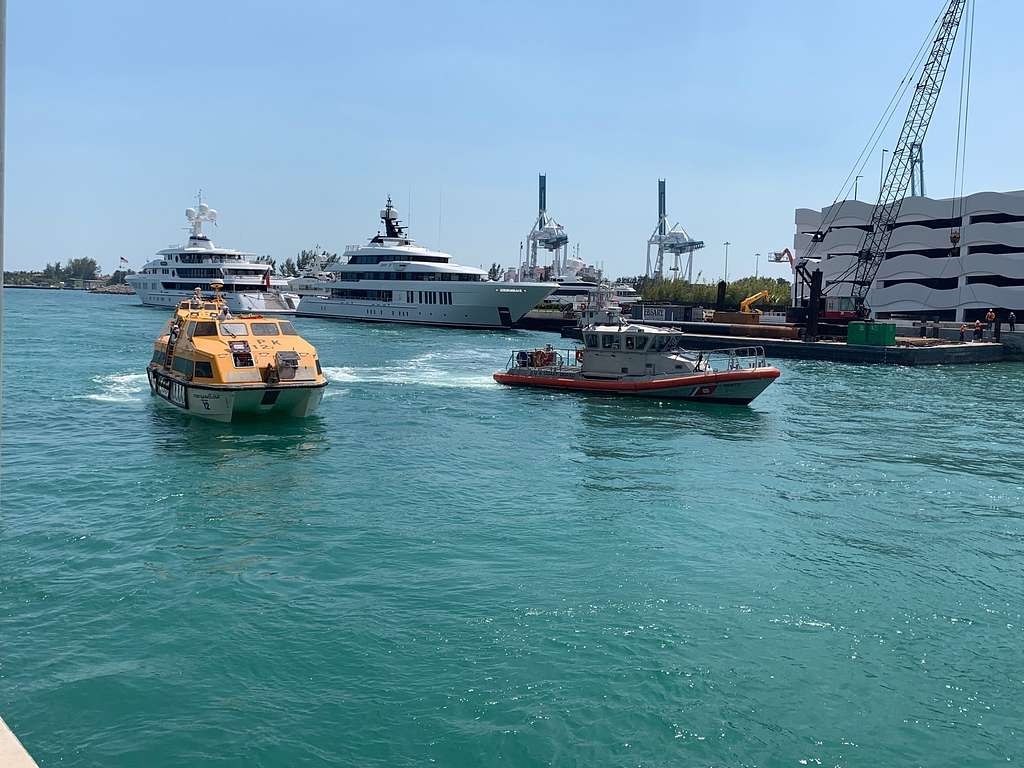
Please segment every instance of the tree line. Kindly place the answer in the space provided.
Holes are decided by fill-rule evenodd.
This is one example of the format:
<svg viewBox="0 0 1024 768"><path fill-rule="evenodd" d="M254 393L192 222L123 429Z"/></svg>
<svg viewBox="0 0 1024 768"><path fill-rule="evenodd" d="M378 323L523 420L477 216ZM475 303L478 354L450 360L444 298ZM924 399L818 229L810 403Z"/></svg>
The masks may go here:
<svg viewBox="0 0 1024 768"><path fill-rule="evenodd" d="M97 279L99 272L99 266L94 259L85 257L70 259L65 266L61 261L46 264L44 269L40 271L4 271L3 276L3 282L7 285L24 285L55 286L78 280L92 280Z"/></svg>
<svg viewBox="0 0 1024 768"><path fill-rule="evenodd" d="M619 281L632 285L642 297L645 302L713 306L717 302L717 283L690 283L684 280L670 280L641 277L627 278ZM725 302L727 306L738 307L742 300L762 291L767 291L769 295L760 303L767 305L788 306L791 294L791 283L783 278L747 276L727 283Z"/></svg>

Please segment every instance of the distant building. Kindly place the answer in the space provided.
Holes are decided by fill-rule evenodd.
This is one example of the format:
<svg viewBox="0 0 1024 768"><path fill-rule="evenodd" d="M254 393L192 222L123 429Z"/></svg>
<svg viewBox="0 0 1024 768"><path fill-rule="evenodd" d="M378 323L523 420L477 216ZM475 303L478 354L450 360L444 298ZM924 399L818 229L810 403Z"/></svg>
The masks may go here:
<svg viewBox="0 0 1024 768"><path fill-rule="evenodd" d="M989 308L1012 310L1024 318L1024 190L1003 193L981 192L966 197L961 201L910 196L904 201L883 262L866 300L875 317L887 318L895 315L959 321L981 319ZM853 261L869 224L874 206L866 202L849 201L819 210L797 208L795 215L796 231L793 251L797 265L806 258L814 233L829 221L823 240L815 246L811 258L820 260L816 265L808 264L808 270L822 269L824 286L830 296L850 296L852 284L836 281ZM958 245L952 246L950 232L959 227L961 238Z"/></svg>

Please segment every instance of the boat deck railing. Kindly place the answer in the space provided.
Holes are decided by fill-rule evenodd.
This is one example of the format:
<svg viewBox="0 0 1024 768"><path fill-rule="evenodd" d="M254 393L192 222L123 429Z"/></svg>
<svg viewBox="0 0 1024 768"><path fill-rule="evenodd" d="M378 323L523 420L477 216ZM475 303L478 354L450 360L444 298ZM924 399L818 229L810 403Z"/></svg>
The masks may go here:
<svg viewBox="0 0 1024 768"><path fill-rule="evenodd" d="M580 356L584 347L561 349L552 348L523 350L513 350L506 363L506 371L513 368L528 369L539 374L558 375L562 373L577 371L580 366ZM760 346L722 348L694 352L681 348L665 350L661 353L682 352L696 357L698 367L707 361L715 371L731 371L762 368L768 366L764 348Z"/></svg>
<svg viewBox="0 0 1024 768"><path fill-rule="evenodd" d="M759 346L749 346L747 347L721 348L698 352L698 357L709 362L715 371L729 370L729 371L769 367L763 347Z"/></svg>
<svg viewBox="0 0 1024 768"><path fill-rule="evenodd" d="M561 372L578 370L579 366L576 354L578 348L570 348L562 350L550 349L533 349L527 350L512 350L506 364L507 371L513 368L526 368L540 373L556 375Z"/></svg>

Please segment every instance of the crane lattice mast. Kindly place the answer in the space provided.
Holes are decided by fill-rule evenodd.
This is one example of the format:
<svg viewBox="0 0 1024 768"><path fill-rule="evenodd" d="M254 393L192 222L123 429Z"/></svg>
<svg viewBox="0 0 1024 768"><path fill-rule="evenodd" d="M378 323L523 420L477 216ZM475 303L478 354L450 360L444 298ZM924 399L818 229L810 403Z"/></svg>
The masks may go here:
<svg viewBox="0 0 1024 768"><path fill-rule="evenodd" d="M968 0L950 0L943 15L929 54L915 89L905 122L890 161L870 223L871 229L866 233L853 268L852 295L859 314L864 314L865 299L885 257L888 246L914 171L914 160L927 132L946 73L958 30ZM959 240L958 232L953 232L950 239Z"/></svg>

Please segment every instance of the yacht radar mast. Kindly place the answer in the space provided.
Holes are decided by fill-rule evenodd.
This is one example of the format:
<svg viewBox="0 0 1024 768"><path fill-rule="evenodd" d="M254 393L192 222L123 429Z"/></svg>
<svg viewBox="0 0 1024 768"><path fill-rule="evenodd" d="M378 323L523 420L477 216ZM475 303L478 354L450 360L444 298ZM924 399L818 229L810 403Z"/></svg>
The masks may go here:
<svg viewBox="0 0 1024 768"><path fill-rule="evenodd" d="M385 228L385 232L384 237L395 239L407 239L407 227L403 226L398 217L397 211L393 205L391 198L388 195L385 207L380 211L380 216Z"/></svg>
<svg viewBox="0 0 1024 768"><path fill-rule="evenodd" d="M202 199L201 190L197 196L197 208L187 208L185 211L186 218L190 225L190 239L203 240L208 239L206 235L202 232L202 226L204 222L216 223L218 216L217 211L209 207Z"/></svg>
<svg viewBox="0 0 1024 768"><path fill-rule="evenodd" d="M555 275L561 274L565 267L568 259L568 237L563 226L546 212L546 174L539 174L538 215L527 238L528 248L525 270L533 278L537 268L538 246L553 254L552 268Z"/></svg>
<svg viewBox="0 0 1024 768"><path fill-rule="evenodd" d="M658 223L647 243L647 260L646 275L658 279L664 278L664 254L669 253L674 256L673 265L670 269L673 273L673 279L679 279L681 270L681 259L684 254L687 258L686 271L687 282L692 282L693 253L704 247L704 242L692 239L684 228L678 223L668 229L666 209L666 180L658 179L658 202L659 216ZM657 247L656 259L652 270L651 251L652 245Z"/></svg>

